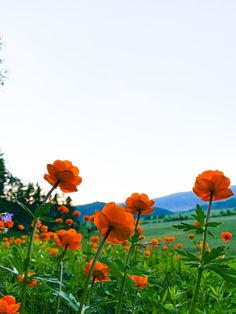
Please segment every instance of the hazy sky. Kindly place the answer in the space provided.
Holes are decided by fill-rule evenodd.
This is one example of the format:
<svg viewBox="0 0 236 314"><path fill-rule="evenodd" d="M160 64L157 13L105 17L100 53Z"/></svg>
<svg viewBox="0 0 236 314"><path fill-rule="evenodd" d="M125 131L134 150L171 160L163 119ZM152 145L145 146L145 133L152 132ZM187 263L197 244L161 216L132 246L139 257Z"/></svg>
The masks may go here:
<svg viewBox="0 0 236 314"><path fill-rule="evenodd" d="M196 175L207 169L221 169L236 185L236 18L236 1L222 1L116 0L105 1L53 0L9 0L0 0L0 33L3 38L4 46L1 55L9 72L9 79L0 91L1 136L0 147L5 153L8 170L25 181L38 181L46 190L51 187L43 178L47 164L57 159L68 159L78 166L83 180L78 192L70 194L77 204L95 201L123 201L133 192L147 193L151 198L180 191L192 190Z"/></svg>

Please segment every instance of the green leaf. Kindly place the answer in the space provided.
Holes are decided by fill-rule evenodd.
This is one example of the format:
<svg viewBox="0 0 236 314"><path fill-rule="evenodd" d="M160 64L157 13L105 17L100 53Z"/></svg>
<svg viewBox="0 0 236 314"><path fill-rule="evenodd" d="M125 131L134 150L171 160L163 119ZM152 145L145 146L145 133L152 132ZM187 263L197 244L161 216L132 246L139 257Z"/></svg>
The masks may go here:
<svg viewBox="0 0 236 314"><path fill-rule="evenodd" d="M20 201L16 200L17 204L23 209L24 209L27 214L34 218L36 217L34 215L28 207L22 203Z"/></svg>
<svg viewBox="0 0 236 314"><path fill-rule="evenodd" d="M55 219L49 217L43 216L41 216L40 219L47 222L55 222Z"/></svg>
<svg viewBox="0 0 236 314"><path fill-rule="evenodd" d="M204 226L204 222L205 218L204 212L201 206L197 204L196 207L195 212L196 213L191 216L193 217L197 220L200 225L200 227L203 227Z"/></svg>
<svg viewBox="0 0 236 314"><path fill-rule="evenodd" d="M223 223L219 222L209 222L205 225L208 227L217 227L221 225Z"/></svg>
<svg viewBox="0 0 236 314"><path fill-rule="evenodd" d="M219 246L221 247L213 248L210 252L206 251L204 252L203 257L204 264L206 264L222 256L226 253L226 248L223 246ZM224 262L224 260L223 259L219 260Z"/></svg>
<svg viewBox="0 0 236 314"><path fill-rule="evenodd" d="M179 253L177 254L179 254L183 257L180 259L188 261L192 261L200 263L200 259L199 258L188 251L177 250L175 251Z"/></svg>
<svg viewBox="0 0 236 314"><path fill-rule="evenodd" d="M192 230L196 232L198 234L200 234L204 232L204 230L200 227L199 227L189 224L181 222L179 225L172 225L172 227L185 231L189 231Z"/></svg>
<svg viewBox="0 0 236 314"><path fill-rule="evenodd" d="M16 268L11 269L4 266L0 265L0 268L7 270L7 271L12 273L16 275L19 275L19 273Z"/></svg>
<svg viewBox="0 0 236 314"><path fill-rule="evenodd" d="M79 303L71 293L69 294L64 293L63 291L53 290L54 291L56 295L61 297L65 300L66 300L69 305L76 311L80 310L79 309Z"/></svg>
<svg viewBox="0 0 236 314"><path fill-rule="evenodd" d="M43 206L37 205L34 213L35 218L38 218L45 217L45 215L47 215L50 209L51 205L49 203L42 205Z"/></svg>

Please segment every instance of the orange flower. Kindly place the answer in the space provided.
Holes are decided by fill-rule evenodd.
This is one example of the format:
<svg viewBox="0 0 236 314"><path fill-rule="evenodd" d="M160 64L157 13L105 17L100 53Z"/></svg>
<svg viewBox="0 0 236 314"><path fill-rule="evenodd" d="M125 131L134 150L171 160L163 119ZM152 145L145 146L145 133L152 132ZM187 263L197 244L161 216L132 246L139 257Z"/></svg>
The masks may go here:
<svg viewBox="0 0 236 314"><path fill-rule="evenodd" d="M24 225L20 224L18 226L18 230L23 231L25 229Z"/></svg>
<svg viewBox="0 0 236 314"><path fill-rule="evenodd" d="M29 271L28 276L29 276L27 280L27 285L30 286L38 286L38 278L32 278L30 277L36 273L30 272ZM18 277L17 275L18 282L23 283L24 279L24 275L21 276L20 274Z"/></svg>
<svg viewBox="0 0 236 314"><path fill-rule="evenodd" d="M229 232L222 232L221 235L223 241L225 242L229 242L232 238L232 234Z"/></svg>
<svg viewBox="0 0 236 314"><path fill-rule="evenodd" d="M58 248L50 248L49 251L52 256L56 256L59 252Z"/></svg>
<svg viewBox="0 0 236 314"><path fill-rule="evenodd" d="M197 246L199 250L200 248L200 251L203 247L203 241L201 240L198 246ZM210 249L208 243L206 243L205 248L206 251L210 251Z"/></svg>
<svg viewBox="0 0 236 314"><path fill-rule="evenodd" d="M16 303L15 304L16 300L13 296L5 296L0 299L0 313L5 314L19 314L20 312L18 311L20 307L20 303Z"/></svg>
<svg viewBox="0 0 236 314"><path fill-rule="evenodd" d="M71 226L73 224L73 220L69 218L65 220L66 225Z"/></svg>
<svg viewBox="0 0 236 314"><path fill-rule="evenodd" d="M199 175L196 179L194 189L193 187L193 192L200 198L204 201L208 201L210 200L210 196L213 195L212 201L219 200L223 200L228 198L232 196L233 194L231 190L229 188L230 184L230 180L226 177L225 177L223 172L216 170L217 171L208 170Z"/></svg>
<svg viewBox="0 0 236 314"><path fill-rule="evenodd" d="M127 208L126 210L134 215L139 213L139 211L141 215L145 215L154 212L153 208L151 207L153 206L155 202L153 200L149 200L148 196L146 194L142 193L143 194L133 193L130 198L129 196L126 201Z"/></svg>
<svg viewBox="0 0 236 314"><path fill-rule="evenodd" d="M194 222L194 226L199 227L200 227L200 225L198 221L196 219Z"/></svg>
<svg viewBox="0 0 236 314"><path fill-rule="evenodd" d="M193 234L189 234L188 237L191 241L192 240L195 238L195 235Z"/></svg>
<svg viewBox="0 0 236 314"><path fill-rule="evenodd" d="M137 286L137 288L142 289L149 285L149 284L147 280L148 280L148 276L147 275L141 276L130 275L129 277L134 281L135 281L135 282Z"/></svg>
<svg viewBox="0 0 236 314"><path fill-rule="evenodd" d="M110 228L110 232L106 240L111 243L121 243L126 240L134 234L134 219L133 215L128 212L126 212L124 206L117 205L113 202L112 202L105 205L101 212L96 211L94 217L94 222L102 236L105 236Z"/></svg>
<svg viewBox="0 0 236 314"><path fill-rule="evenodd" d="M140 227L140 225L137 226L137 230L139 234L140 235L141 235L143 231L143 229L144 228Z"/></svg>
<svg viewBox="0 0 236 314"><path fill-rule="evenodd" d="M58 212L59 210L62 214L63 213L67 214L69 212L69 208L64 205L62 205L58 207Z"/></svg>
<svg viewBox="0 0 236 314"><path fill-rule="evenodd" d="M79 217L81 214L81 212L79 211L74 211L73 214L74 217Z"/></svg>
<svg viewBox="0 0 236 314"><path fill-rule="evenodd" d="M78 176L79 174L79 169L75 166L69 161L56 160L53 164L49 164L47 165L47 169L49 174L44 174L44 179L48 181L50 185L54 185L57 183L61 190L66 193L69 192L73 192L77 191L77 186L82 183L82 178Z"/></svg>
<svg viewBox="0 0 236 314"><path fill-rule="evenodd" d="M177 239L173 236L169 237L166 236L164 239L165 242L170 243L175 241Z"/></svg>
<svg viewBox="0 0 236 314"><path fill-rule="evenodd" d="M161 248L165 251L168 251L169 247L168 249L168 246L164 245L166 246L164 246Z"/></svg>
<svg viewBox="0 0 236 314"><path fill-rule="evenodd" d="M98 236L94 236L90 238L90 241L93 243L98 243L100 239Z"/></svg>
<svg viewBox="0 0 236 314"><path fill-rule="evenodd" d="M84 221L94 222L94 215L91 216L85 215L83 218Z"/></svg>
<svg viewBox="0 0 236 314"><path fill-rule="evenodd" d="M66 231L67 230L61 229L63 230L59 230L56 235L55 238L56 243L61 247L68 250L75 250L79 249L81 245L82 236L79 232L78 234L75 229L70 229Z"/></svg>
<svg viewBox="0 0 236 314"><path fill-rule="evenodd" d="M153 238L151 240L152 244L154 244L154 245L158 243L158 240Z"/></svg>
<svg viewBox="0 0 236 314"><path fill-rule="evenodd" d="M109 270L108 266L98 261L96 261L94 269L92 274L92 278L95 277L95 281L98 282L100 282L109 281L110 279L108 275L109 274ZM85 265L84 272L84 273L87 277L90 270L91 266L93 262L93 260L90 261L90 262Z"/></svg>
<svg viewBox="0 0 236 314"><path fill-rule="evenodd" d="M11 220L10 220L6 222L5 223L5 227L9 229L13 228L14 224L15 223Z"/></svg>
<svg viewBox="0 0 236 314"><path fill-rule="evenodd" d="M145 251L144 253L146 257L149 257L151 253L149 252L151 251Z"/></svg>
<svg viewBox="0 0 236 314"><path fill-rule="evenodd" d="M44 225L42 225L40 229L42 231L40 232L47 233L48 231L48 226Z"/></svg>
<svg viewBox="0 0 236 314"><path fill-rule="evenodd" d="M63 223L63 219L61 218L56 218L55 221L56 223L61 224Z"/></svg>
<svg viewBox="0 0 236 314"><path fill-rule="evenodd" d="M179 249L182 249L183 247L183 243L177 243L176 247Z"/></svg>

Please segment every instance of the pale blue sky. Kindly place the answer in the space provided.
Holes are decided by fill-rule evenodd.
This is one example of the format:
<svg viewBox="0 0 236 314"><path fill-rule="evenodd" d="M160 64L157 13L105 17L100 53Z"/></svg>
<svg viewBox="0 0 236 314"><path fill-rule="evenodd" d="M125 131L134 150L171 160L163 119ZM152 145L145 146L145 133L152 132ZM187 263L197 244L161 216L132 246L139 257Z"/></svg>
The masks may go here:
<svg viewBox="0 0 236 314"><path fill-rule="evenodd" d="M8 1L0 0L0 32L4 41L4 49L1 54L9 71L9 79L0 91L1 135L0 146L5 153L8 169L25 181L38 181L46 189L50 187L43 179L47 163L51 163L56 159L69 159L80 168L83 181L78 192L70 195L79 204L95 201L123 201L133 192L146 192L151 198L179 191L190 190L193 186L196 175L207 169L221 169L236 185L236 87L236 1L160 1L142 0L78 1L74 0Z"/></svg>

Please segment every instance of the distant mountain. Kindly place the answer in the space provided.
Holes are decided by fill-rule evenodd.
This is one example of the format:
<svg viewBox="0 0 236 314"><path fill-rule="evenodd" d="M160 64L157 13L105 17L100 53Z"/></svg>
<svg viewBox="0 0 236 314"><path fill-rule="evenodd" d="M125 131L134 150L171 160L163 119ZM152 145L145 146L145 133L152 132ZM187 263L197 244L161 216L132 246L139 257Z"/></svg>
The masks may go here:
<svg viewBox="0 0 236 314"><path fill-rule="evenodd" d="M189 192L181 192L153 199L155 200L155 205L159 207L167 209L174 212L185 211L194 208L196 204L202 205L207 203L200 200L192 191L187 191ZM222 206L228 206L227 203L236 197L236 186L234 185L235 186L231 186L231 188L235 196L226 201L220 201L214 202L214 208L216 208L216 206L221 206L217 204L222 204Z"/></svg>
<svg viewBox="0 0 236 314"><path fill-rule="evenodd" d="M80 205L76 206L76 210L79 210L81 212L81 216L79 217L83 218L86 215L90 216L94 214L95 210L100 210L104 207L106 203L102 202L94 202L92 203L87 204L83 205Z"/></svg>
<svg viewBox="0 0 236 314"><path fill-rule="evenodd" d="M80 219L84 219L82 218L86 215L93 215L95 210L102 210L106 203L102 202L95 202L93 203L86 204L84 205L80 205L76 206L76 210L79 210L81 213ZM154 211L151 215L152 216L164 215L168 215L172 214L172 212L168 210L161 208L157 207L153 207Z"/></svg>

